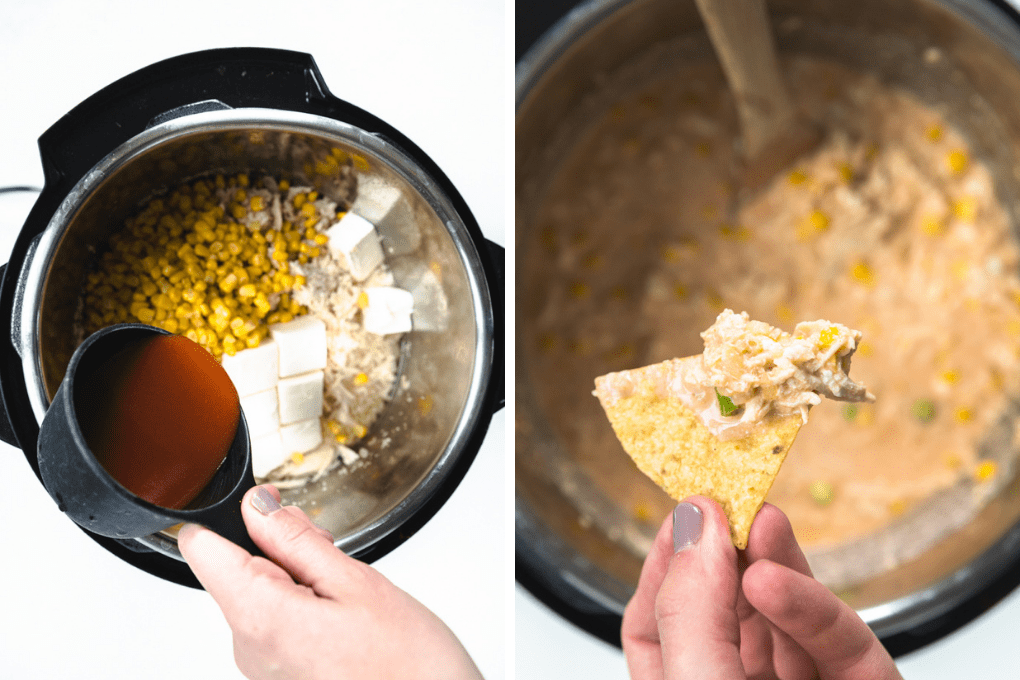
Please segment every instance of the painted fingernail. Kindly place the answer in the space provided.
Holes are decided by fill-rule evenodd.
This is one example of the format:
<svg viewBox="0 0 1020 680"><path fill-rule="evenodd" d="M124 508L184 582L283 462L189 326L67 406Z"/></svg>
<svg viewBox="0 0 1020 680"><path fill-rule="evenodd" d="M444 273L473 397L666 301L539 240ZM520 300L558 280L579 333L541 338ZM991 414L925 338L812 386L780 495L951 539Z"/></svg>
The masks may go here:
<svg viewBox="0 0 1020 680"><path fill-rule="evenodd" d="M685 502L679 504L673 511L673 531L674 553L682 551L695 545L700 539L702 533L703 519L701 510L696 506L690 503Z"/></svg>
<svg viewBox="0 0 1020 680"><path fill-rule="evenodd" d="M256 491L252 496L251 503L258 511L264 515L268 515L281 509L281 505L272 495L268 490L263 487L258 487Z"/></svg>

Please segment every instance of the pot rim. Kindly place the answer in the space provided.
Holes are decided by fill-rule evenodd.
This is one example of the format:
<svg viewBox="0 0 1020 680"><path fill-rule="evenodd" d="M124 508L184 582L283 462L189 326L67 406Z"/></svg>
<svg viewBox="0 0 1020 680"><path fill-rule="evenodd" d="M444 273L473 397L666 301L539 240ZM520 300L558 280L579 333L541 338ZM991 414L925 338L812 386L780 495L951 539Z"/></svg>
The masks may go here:
<svg viewBox="0 0 1020 680"><path fill-rule="evenodd" d="M30 405L37 422L41 423L49 404L39 356L38 347L43 284L64 233L84 202L111 176L148 152L182 137L202 133L257 129L290 132L328 137L363 151L370 158L380 161L421 195L445 226L464 266L476 328L472 375L466 391L465 405L444 449L434 465L405 498L382 517L351 534L337 539L334 544L346 553L363 552L409 521L455 473L460 456L471 451L470 441L475 431L489 415L485 402L495 357L494 305L478 247L465 222L443 187L412 156L383 136L332 118L285 109L251 107L226 109L190 113L152 125L114 149L82 176L61 202L41 233L34 239L18 277L18 292L11 341L20 357ZM158 533L136 540L152 550L183 561L175 541Z"/></svg>

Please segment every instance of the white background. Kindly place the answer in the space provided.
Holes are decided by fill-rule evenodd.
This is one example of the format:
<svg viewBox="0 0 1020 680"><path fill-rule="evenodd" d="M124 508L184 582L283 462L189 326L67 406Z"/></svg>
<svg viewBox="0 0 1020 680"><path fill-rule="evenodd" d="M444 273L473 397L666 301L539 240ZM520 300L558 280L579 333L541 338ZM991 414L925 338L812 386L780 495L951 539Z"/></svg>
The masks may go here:
<svg viewBox="0 0 1020 680"><path fill-rule="evenodd" d="M628 677L624 658L620 651L587 634L553 613L518 585L515 594L515 665L517 678L531 680L558 680L564 678L583 678L587 680L620 680ZM1018 666L1020 639L1020 590L1013 593L987 613L956 633L896 661L905 680L934 680L939 679L1020 677ZM1020 0L1008 0L1015 6L1020 6Z"/></svg>
<svg viewBox="0 0 1020 680"><path fill-rule="evenodd" d="M505 123L509 114L504 7L502 0L377 0L373 2L177 0L173 2L34 0L0 0L0 185L43 184L36 140L47 127L89 95L132 71L168 57L207 48L238 46L280 47L312 53L331 92L392 124L429 154L458 187L489 240L504 244ZM3 562L0 571L0 678L146 678L241 678L234 664L229 630L208 594L171 584L127 565L103 550L61 514L32 473L20 450L0 444L0 462ZM401 547L375 564L386 576L430 607L455 631L489 680L504 677L508 589L512 579L504 520L505 456L505 416L499 413L469 475L435 518ZM4 261L31 201L0 196L0 262Z"/></svg>

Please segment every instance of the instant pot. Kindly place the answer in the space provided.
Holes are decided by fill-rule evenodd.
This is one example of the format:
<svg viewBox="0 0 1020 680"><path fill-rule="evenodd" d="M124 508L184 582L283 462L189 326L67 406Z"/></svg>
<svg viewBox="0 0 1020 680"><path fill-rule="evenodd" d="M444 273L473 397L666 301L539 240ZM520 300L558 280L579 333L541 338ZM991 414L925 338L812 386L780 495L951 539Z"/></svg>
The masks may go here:
<svg viewBox="0 0 1020 680"><path fill-rule="evenodd" d="M311 55L274 49L239 48L204 51L169 59L133 73L93 95L55 123L38 141L46 181L0 274L0 438L21 449L38 478L37 449L40 424L80 337L76 319L83 278L95 253L144 201L194 178L219 173L267 174L315 187L327 197L336 186L324 158L338 151L356 160L361 195L369 199L396 196L405 217L379 229L395 284L414 295L414 327L402 340L397 381L387 406L360 445L368 451L362 464L338 469L309 487L283 491L284 501L312 511L317 522L334 533L337 547L366 562L390 552L424 525L452 494L476 456L493 414L503 406L504 378L503 248L486 240L462 197L436 164L410 140L378 118L330 94ZM180 584L200 587L176 547L174 534L161 532L139 539L117 540L85 532L112 553L149 573Z"/></svg>
<svg viewBox="0 0 1020 680"><path fill-rule="evenodd" d="M536 399L533 380L555 380L555 376L535 376L529 367L530 344L520 334L528 319L528 282L520 275L538 226L532 222L546 182L579 126L571 127L572 115L592 101L600 86L650 48L704 31L694 3L671 0L594 0L578 4L561 0L553 3L522 2L517 4L516 134L516 200L517 288L515 489L516 575L518 582L554 611L596 637L618 646L622 610L633 592L644 556L624 544L629 514L611 505L581 465L565 454L549 418ZM779 54L809 54L832 59L856 69L879 74L883 81L907 89L925 103L936 104L961 131L996 177L996 191L1016 229L1020 206L1020 16L1010 5L994 0L862 0L852 3L835 0L768 0ZM989 609L1020 584L1020 478L1013 476L972 520L903 564L869 575L840 594L868 623L893 655L906 654L953 632ZM592 515L619 521L592 521Z"/></svg>

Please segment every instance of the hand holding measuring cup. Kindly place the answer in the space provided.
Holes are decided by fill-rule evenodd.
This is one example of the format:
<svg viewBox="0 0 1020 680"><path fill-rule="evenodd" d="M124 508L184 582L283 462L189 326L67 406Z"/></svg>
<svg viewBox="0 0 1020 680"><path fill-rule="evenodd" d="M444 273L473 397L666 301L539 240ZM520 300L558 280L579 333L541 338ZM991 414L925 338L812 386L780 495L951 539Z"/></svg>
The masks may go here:
<svg viewBox="0 0 1020 680"><path fill-rule="evenodd" d="M254 554L259 554L241 519L240 502L244 493L254 485L247 427L234 389L223 369L195 343L155 327L138 324L119 324L93 333L75 350L63 380L45 416L39 435L38 460L43 483L62 511L87 530L100 535L122 539L149 535L183 522L197 522L209 527Z"/></svg>
<svg viewBox="0 0 1020 680"><path fill-rule="evenodd" d="M212 532L193 524L184 525L179 534L180 550L201 583L219 605L233 633L235 661L242 672L252 680L273 679L365 678L397 677L409 679L480 680L481 675L457 638L434 614L371 567L337 550L328 531L317 527L298 507L281 507L278 491L270 485L249 490L242 504L242 514L252 538L269 559L257 558Z"/></svg>

